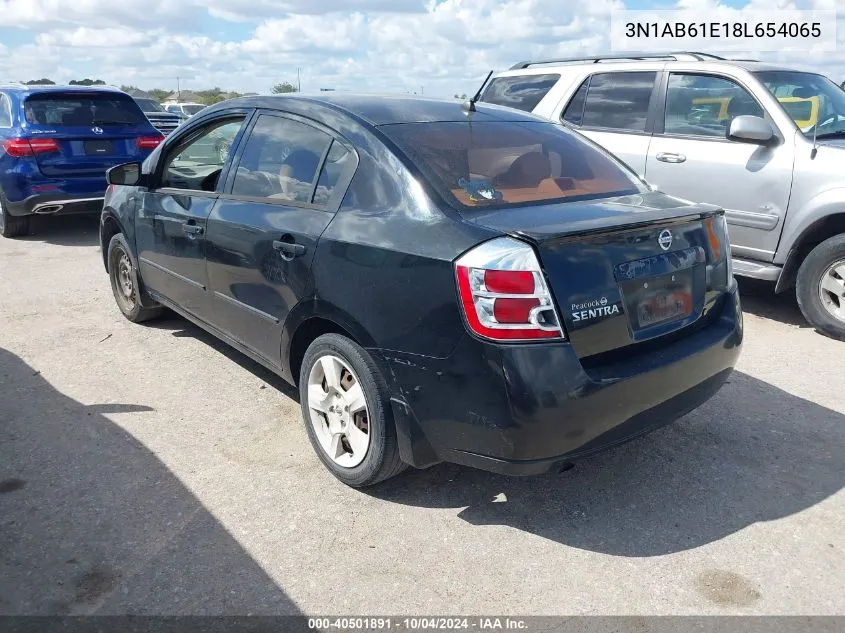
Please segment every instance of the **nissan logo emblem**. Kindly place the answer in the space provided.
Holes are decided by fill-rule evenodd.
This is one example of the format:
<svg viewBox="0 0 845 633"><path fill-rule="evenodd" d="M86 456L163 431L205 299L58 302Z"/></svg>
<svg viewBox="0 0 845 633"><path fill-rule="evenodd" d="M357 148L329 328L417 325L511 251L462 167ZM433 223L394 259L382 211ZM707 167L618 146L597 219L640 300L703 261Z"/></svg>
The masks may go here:
<svg viewBox="0 0 845 633"><path fill-rule="evenodd" d="M657 242L664 251L668 251L671 247L673 242L673 237L671 231L667 229L665 229L659 234Z"/></svg>
<svg viewBox="0 0 845 633"><path fill-rule="evenodd" d="M101 135L105 132L104 131L101 127L93 127L92 130L93 133L97 135Z"/></svg>

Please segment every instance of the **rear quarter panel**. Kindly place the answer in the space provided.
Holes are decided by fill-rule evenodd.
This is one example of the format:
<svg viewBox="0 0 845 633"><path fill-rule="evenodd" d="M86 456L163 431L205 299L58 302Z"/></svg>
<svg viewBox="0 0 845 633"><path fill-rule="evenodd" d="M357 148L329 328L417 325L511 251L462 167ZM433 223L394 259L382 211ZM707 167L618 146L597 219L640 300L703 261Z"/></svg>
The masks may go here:
<svg viewBox="0 0 845 633"><path fill-rule="evenodd" d="M459 307L452 261L459 255L481 241L499 234L461 221L456 212L443 209L432 199L418 174L389 150L377 136L359 129L352 138L359 152L359 166L340 209L320 240L313 267L318 299L331 310L354 319L374 346L381 349L437 357L449 355L465 331Z"/></svg>

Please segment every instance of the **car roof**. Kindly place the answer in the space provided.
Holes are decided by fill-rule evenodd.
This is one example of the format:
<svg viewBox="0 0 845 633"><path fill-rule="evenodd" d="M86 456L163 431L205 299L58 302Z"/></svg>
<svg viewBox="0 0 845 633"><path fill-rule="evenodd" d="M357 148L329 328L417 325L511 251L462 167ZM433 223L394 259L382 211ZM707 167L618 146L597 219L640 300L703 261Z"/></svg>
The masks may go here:
<svg viewBox="0 0 845 633"><path fill-rule="evenodd" d="M79 93L83 92L98 93L108 92L106 93L125 94L121 90L112 86L101 85L91 86L67 85L39 85L13 84L0 84L0 89L5 92L14 93L23 96L28 96L38 94L45 94L57 92L72 92Z"/></svg>
<svg viewBox="0 0 845 633"><path fill-rule="evenodd" d="M271 109L281 109L313 117L317 116L321 106L327 113L340 111L372 126L408 123L421 123L466 121L469 114L458 100L435 99L411 95L382 95L343 93L304 95L299 93L288 95L258 96L236 98L208 108L209 113L222 107L244 106ZM476 111L471 114L473 121L514 121L549 122L532 114L480 102L475 105Z"/></svg>

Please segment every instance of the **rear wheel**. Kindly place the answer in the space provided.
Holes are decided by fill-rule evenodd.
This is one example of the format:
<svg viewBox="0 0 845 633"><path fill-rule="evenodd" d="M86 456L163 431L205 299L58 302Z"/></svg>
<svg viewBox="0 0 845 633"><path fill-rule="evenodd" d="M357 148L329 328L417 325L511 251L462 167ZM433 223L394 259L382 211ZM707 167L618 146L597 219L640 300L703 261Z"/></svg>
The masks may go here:
<svg viewBox="0 0 845 633"><path fill-rule="evenodd" d="M301 406L309 438L322 462L334 476L344 483L353 487L362 487L374 484L395 476L407 467L399 458L395 426L390 409L388 393L382 377L375 363L366 351L348 338L335 334L327 334L317 338L307 349L301 368L299 383Z"/></svg>
<svg viewBox="0 0 845 633"><path fill-rule="evenodd" d="M122 314L130 321L137 323L149 320L158 317L162 311L162 307L146 307L142 304L137 274L129 254L129 248L123 235L119 233L111 238L108 248L108 269L111 285L116 302Z"/></svg>
<svg viewBox="0 0 845 633"><path fill-rule="evenodd" d="M799 270L796 283L796 293L799 305L806 320L819 331L834 338L845 339L845 235L837 235L816 246L805 259Z"/></svg>
<svg viewBox="0 0 845 633"><path fill-rule="evenodd" d="M11 238L25 235L29 233L30 227L30 216L14 216L9 214L8 210L8 206L2 191L0 191L0 235L7 238Z"/></svg>

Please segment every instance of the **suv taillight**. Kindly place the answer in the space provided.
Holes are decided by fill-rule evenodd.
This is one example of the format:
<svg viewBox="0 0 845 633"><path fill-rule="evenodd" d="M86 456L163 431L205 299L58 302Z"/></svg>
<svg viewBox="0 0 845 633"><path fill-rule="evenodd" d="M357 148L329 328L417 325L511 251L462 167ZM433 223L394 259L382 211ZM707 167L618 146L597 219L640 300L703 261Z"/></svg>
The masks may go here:
<svg viewBox="0 0 845 633"><path fill-rule="evenodd" d="M5 153L16 158L32 156L38 154L54 153L59 151L59 147L58 142L54 139L46 138L22 139L18 138L16 139L7 139L2 142L2 147Z"/></svg>
<svg viewBox="0 0 845 633"><path fill-rule="evenodd" d="M468 325L475 334L494 341L513 341L564 338L562 328L536 255L529 245L512 238L497 238L473 248L456 261L456 275L460 299Z"/></svg>
<svg viewBox="0 0 845 633"><path fill-rule="evenodd" d="M143 150L148 149L155 149L164 139L163 134L158 136L150 136L138 137L136 140L136 144L138 148Z"/></svg>

